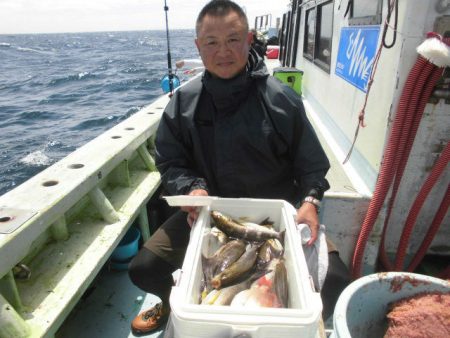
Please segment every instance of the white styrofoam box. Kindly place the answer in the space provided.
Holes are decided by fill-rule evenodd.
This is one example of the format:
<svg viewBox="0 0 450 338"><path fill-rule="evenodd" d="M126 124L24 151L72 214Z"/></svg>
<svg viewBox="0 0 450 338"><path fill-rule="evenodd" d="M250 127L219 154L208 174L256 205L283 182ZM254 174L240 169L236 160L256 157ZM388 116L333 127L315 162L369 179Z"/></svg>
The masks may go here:
<svg viewBox="0 0 450 338"><path fill-rule="evenodd" d="M177 285L171 291L170 302L172 311L171 315L175 338L210 338L241 337L264 338L282 337L287 338L301 337L306 338L317 336L319 319L321 318L322 305L319 293L314 292L309 276L308 270L302 248L301 239L296 231L294 219L295 209L287 202L280 200L246 199L242 198L234 199L219 198L213 201L210 206L203 207L198 219L192 229L190 241ZM227 306L199 305L200 295L200 284L203 276L201 260L201 253L212 254L213 249L209 250L209 232L212 220L209 213L213 210L217 210L233 218L248 217L250 222L258 223L268 217L274 222L275 230L279 231L286 230L284 247L285 251L284 255L288 278L289 301L288 308L263 308L257 309L239 308Z"/></svg>

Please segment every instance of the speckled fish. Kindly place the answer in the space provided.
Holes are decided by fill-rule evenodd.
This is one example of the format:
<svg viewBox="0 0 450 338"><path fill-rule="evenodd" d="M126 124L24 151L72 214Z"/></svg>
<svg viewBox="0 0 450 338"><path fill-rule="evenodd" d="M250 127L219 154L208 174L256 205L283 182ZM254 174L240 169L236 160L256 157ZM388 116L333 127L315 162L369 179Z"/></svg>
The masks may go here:
<svg viewBox="0 0 450 338"><path fill-rule="evenodd" d="M227 268L220 273L214 276L211 282L212 287L216 289L229 285L238 280L251 270L254 266L256 260L257 254L260 244L248 244L245 252L244 252L241 257Z"/></svg>
<svg viewBox="0 0 450 338"><path fill-rule="evenodd" d="M266 266L272 259L281 257L284 253L284 249L281 243L278 239L267 239L261 247L258 254L257 261L257 266L260 267Z"/></svg>
<svg viewBox="0 0 450 338"><path fill-rule="evenodd" d="M217 228L218 228L226 234L231 237L239 238L244 239L250 241L264 241L271 238L275 238L281 241L283 236L282 233L276 231L260 225L254 224L254 226L246 226L241 223L234 221L234 220L218 211L211 211L211 216Z"/></svg>
<svg viewBox="0 0 450 338"><path fill-rule="evenodd" d="M202 263L203 271L205 276L206 284L209 285L212 278L224 270L237 260L243 254L246 249L246 244L243 240L237 239L229 242L220 247L211 257L206 257L202 254Z"/></svg>

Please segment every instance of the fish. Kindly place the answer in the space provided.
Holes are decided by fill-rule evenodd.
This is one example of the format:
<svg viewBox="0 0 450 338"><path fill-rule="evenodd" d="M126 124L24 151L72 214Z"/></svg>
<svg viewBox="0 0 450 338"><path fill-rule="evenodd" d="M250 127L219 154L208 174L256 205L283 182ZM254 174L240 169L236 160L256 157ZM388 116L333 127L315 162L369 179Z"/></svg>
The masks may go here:
<svg viewBox="0 0 450 338"><path fill-rule="evenodd" d="M250 280L245 280L245 281L219 289L214 289L205 297L201 303L203 305L229 305L236 294L240 292L249 288Z"/></svg>
<svg viewBox="0 0 450 338"><path fill-rule="evenodd" d="M242 291L237 294L233 299L230 304L231 307L242 307L251 308L270 307L277 308L282 307L280 302L276 294L268 287L263 285L264 286L253 286L250 288Z"/></svg>
<svg viewBox="0 0 450 338"><path fill-rule="evenodd" d="M283 260L280 260L280 263L276 265L273 285L273 289L278 298L280 302L282 307L287 308L288 306L288 285L287 270Z"/></svg>
<svg viewBox="0 0 450 338"><path fill-rule="evenodd" d="M207 244L202 246L202 252L205 256L209 256L209 253L214 253L215 252L224 245L228 242L228 236L227 236L221 231L215 227L212 228L208 230L207 230L203 236L204 237L203 241Z"/></svg>
<svg viewBox="0 0 450 338"><path fill-rule="evenodd" d="M260 222L259 223L260 225L267 226L273 226L274 222L269 220L271 219L268 217L266 218Z"/></svg>
<svg viewBox="0 0 450 338"><path fill-rule="evenodd" d="M212 227L210 231L211 235L212 235L216 238L218 243L220 243L220 245L223 245L228 242L228 237L224 232L220 230L216 227Z"/></svg>
<svg viewBox="0 0 450 338"><path fill-rule="evenodd" d="M220 273L227 268L241 257L245 250L247 245L245 241L239 239L235 239L230 241L219 248L212 256L208 257L202 255L202 266L206 284L206 288L209 292L209 286L211 285L211 281L214 276Z"/></svg>
<svg viewBox="0 0 450 338"><path fill-rule="evenodd" d="M274 222L270 220L270 217L265 218L265 219L258 223L258 225L260 225L268 227L273 227ZM251 218L247 217L239 217L238 219L239 223L252 223L248 220Z"/></svg>
<svg viewBox="0 0 450 338"><path fill-rule="evenodd" d="M267 273L252 283L251 287L266 287L272 291L277 297L278 302L280 305L280 307L288 307L288 287L287 272L285 264L283 258L276 258L271 260L267 267Z"/></svg>
<svg viewBox="0 0 450 338"><path fill-rule="evenodd" d="M228 267L218 274L213 277L211 282L212 287L216 289L230 285L237 281L254 268L258 250L262 243L251 243L247 245L246 250L237 260Z"/></svg>
<svg viewBox="0 0 450 338"><path fill-rule="evenodd" d="M259 251L257 259L257 266L260 267L266 266L272 259L282 257L284 253L284 249L283 246L279 240L274 238L275 239L269 239L264 242Z"/></svg>
<svg viewBox="0 0 450 338"><path fill-rule="evenodd" d="M226 234L231 237L245 239L245 240L254 242L257 241L264 241L271 238L275 238L281 241L283 241L284 234L268 228L267 227L256 224L253 226L246 226L238 222L218 211L211 211L211 216L214 222L215 226Z"/></svg>

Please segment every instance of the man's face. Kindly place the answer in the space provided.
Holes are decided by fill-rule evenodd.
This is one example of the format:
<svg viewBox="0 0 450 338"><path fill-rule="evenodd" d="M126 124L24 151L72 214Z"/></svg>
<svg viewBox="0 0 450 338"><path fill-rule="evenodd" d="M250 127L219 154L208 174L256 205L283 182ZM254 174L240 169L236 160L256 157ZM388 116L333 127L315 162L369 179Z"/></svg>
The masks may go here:
<svg viewBox="0 0 450 338"><path fill-rule="evenodd" d="M247 63L249 50L252 39L252 35L247 29L244 23L235 12L231 12L225 16L218 17L207 15L204 18L198 30L195 42L205 67L209 72L218 77L224 79L228 79L232 78L242 71Z"/></svg>

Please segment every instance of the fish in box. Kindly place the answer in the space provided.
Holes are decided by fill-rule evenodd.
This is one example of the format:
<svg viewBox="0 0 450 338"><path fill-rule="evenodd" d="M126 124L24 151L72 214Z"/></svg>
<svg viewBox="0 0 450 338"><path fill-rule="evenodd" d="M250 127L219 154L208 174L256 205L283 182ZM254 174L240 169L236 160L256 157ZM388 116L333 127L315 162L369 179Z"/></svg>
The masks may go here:
<svg viewBox="0 0 450 338"><path fill-rule="evenodd" d="M212 338L235 337L241 335L257 338L267 338L276 336L287 337L316 337L318 333L318 323L321 316L322 305L319 294L313 290L301 244L294 220L295 210L289 203L279 200L216 198L209 205L203 207L198 219L192 229L191 236L180 276L171 294L170 301L172 311L171 320L176 338ZM213 258L218 247L216 238L211 232L211 227L214 223L211 214L212 210L235 220L245 217L246 221L254 223L269 219L273 222L273 231L283 234L284 253L282 258L288 282L287 299L284 305L274 302L269 305L281 307L269 307L249 306L244 293L236 302L236 306L208 305L202 294L202 281L204 281L204 271L203 267L205 257ZM241 281L232 285L240 289L231 291L224 287L212 292L219 293L211 296L215 299L229 297L229 293L245 292L249 293L249 284L255 300L260 295L266 296L262 281ZM278 234L272 237L278 239ZM270 236L260 240L267 240ZM228 299L223 303L230 303Z"/></svg>

